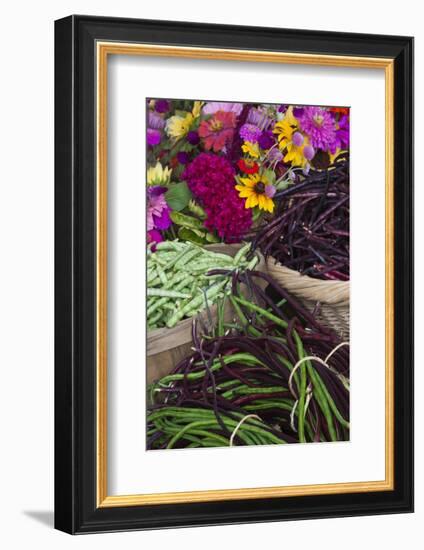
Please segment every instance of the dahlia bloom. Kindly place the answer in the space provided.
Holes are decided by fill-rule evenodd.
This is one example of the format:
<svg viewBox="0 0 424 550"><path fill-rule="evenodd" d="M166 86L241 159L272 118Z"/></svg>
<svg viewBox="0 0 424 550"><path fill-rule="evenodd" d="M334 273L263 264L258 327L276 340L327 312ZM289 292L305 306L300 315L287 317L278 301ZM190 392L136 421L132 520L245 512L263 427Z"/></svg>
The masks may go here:
<svg viewBox="0 0 424 550"><path fill-rule="evenodd" d="M336 131L334 119L331 113L319 107L304 107L302 115L300 119L300 127L308 136L311 144L314 148L318 148L325 151L333 148L336 143Z"/></svg>
<svg viewBox="0 0 424 550"><path fill-rule="evenodd" d="M252 212L244 207L244 200L239 197L234 185L234 178L235 174L233 166L226 158L210 153L201 153L189 164L182 175L186 181L197 202L201 205L206 214L205 227L210 231L215 231L226 242L239 242L252 224Z"/></svg>
<svg viewBox="0 0 424 550"><path fill-rule="evenodd" d="M198 132L200 137L203 138L203 142L206 150L211 150L218 152L231 142L234 134L234 128L236 124L236 115L232 112L217 111L210 119L202 121L199 127Z"/></svg>
<svg viewBox="0 0 424 550"><path fill-rule="evenodd" d="M221 102L209 102L204 105L202 110L205 115L214 114L219 111L227 112L231 112L238 116L239 116L243 108L243 103Z"/></svg>

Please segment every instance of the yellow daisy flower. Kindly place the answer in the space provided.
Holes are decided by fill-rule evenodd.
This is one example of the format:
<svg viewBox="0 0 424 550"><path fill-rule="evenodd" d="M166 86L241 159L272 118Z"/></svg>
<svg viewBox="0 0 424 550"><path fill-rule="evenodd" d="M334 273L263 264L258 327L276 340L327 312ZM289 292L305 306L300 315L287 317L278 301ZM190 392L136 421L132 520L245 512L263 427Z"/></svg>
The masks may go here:
<svg viewBox="0 0 424 550"><path fill-rule="evenodd" d="M239 198L245 198L245 208L253 208L257 206L262 210L272 213L274 209L275 205L272 199L276 191L273 185L272 186L263 175L256 174L252 174L247 177L238 177L240 184L236 185L235 187L239 193Z"/></svg>
<svg viewBox="0 0 424 550"><path fill-rule="evenodd" d="M248 154L252 157L255 158L259 158L260 155L259 151L259 147L257 143L253 143L246 141L242 146L242 148L243 152Z"/></svg>
<svg viewBox="0 0 424 550"><path fill-rule="evenodd" d="M280 150L283 150L291 142L293 134L299 129L299 123L293 114L293 108L291 105L287 110L283 119L275 124L273 132L277 134L277 138Z"/></svg>
<svg viewBox="0 0 424 550"><path fill-rule="evenodd" d="M280 150L286 153L283 159L285 163L291 163L292 166L297 166L303 168L307 165L308 161L304 152L306 146L309 146L309 139L299 131L299 123L293 113L293 108L291 105L287 110L283 119L275 124L273 132L277 135L278 145ZM298 139L296 144L296 138Z"/></svg>
<svg viewBox="0 0 424 550"><path fill-rule="evenodd" d="M289 142L286 147L287 152L283 159L285 163L290 163L294 166L298 166L299 167L304 168L308 162L304 155L304 151L305 143L300 146L295 145L291 142Z"/></svg>

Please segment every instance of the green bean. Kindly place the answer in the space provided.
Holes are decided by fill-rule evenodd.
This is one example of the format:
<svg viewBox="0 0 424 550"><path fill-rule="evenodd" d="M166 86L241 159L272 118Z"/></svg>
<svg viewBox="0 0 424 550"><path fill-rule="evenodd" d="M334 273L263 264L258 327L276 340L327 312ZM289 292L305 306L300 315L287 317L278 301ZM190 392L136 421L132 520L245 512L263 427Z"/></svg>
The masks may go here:
<svg viewBox="0 0 424 550"><path fill-rule="evenodd" d="M350 424L343 417L339 411L333 399L327 389L327 388L317 371L316 373L316 378L321 388L324 395L328 402L329 406L337 420L339 421L342 426L348 429L350 428Z"/></svg>
<svg viewBox="0 0 424 550"><path fill-rule="evenodd" d="M307 378L306 375L306 365L304 361L300 366L300 382L298 408L299 413L298 416L298 427L299 439L301 443L306 442L304 432L305 401L306 395ZM305 357L304 350L301 339L294 329L293 334L297 349L299 360L301 360Z"/></svg>
<svg viewBox="0 0 424 550"><path fill-rule="evenodd" d="M255 328L256 327L251 326L248 320L241 309L236 301L236 297L231 295L230 294L229 299L243 326L247 332L250 332L253 336L258 337L261 335L260 331Z"/></svg>
<svg viewBox="0 0 424 550"><path fill-rule="evenodd" d="M234 257L233 260L234 265L238 265L243 256L245 256L247 251L250 249L250 243L248 243L246 244L240 248Z"/></svg>
<svg viewBox="0 0 424 550"><path fill-rule="evenodd" d="M182 293L177 291L161 289L148 288L147 291L147 296L156 296L172 298L190 298L190 294Z"/></svg>
<svg viewBox="0 0 424 550"><path fill-rule="evenodd" d="M316 400L322 411L326 420L331 440L333 441L337 441L337 433L336 433L330 408L327 400L323 392L320 384L317 378L317 374L310 361L307 361L306 363L309 376L312 381L314 389L314 393Z"/></svg>
<svg viewBox="0 0 424 550"><path fill-rule="evenodd" d="M264 309L238 296L234 296L235 300L242 305L254 311L259 313L265 317L273 321L278 325L284 328L287 328L287 322Z"/></svg>

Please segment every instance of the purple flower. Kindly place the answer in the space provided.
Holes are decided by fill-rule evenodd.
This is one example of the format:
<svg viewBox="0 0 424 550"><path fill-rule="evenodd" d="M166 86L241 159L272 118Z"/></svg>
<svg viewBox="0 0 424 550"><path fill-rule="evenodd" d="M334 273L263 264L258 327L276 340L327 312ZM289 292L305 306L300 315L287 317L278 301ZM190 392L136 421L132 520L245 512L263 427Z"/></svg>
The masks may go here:
<svg viewBox="0 0 424 550"><path fill-rule="evenodd" d="M240 129L239 134L242 139L249 142L253 143L257 143L262 133L260 128L255 125L250 123L245 123Z"/></svg>
<svg viewBox="0 0 424 550"><path fill-rule="evenodd" d="M160 99L155 101L155 108L156 112L160 113L164 113L168 112L170 108L170 102L164 99Z"/></svg>
<svg viewBox="0 0 424 550"><path fill-rule="evenodd" d="M315 155L315 151L314 148L310 145L306 145L303 150L304 157L308 160L312 160Z"/></svg>
<svg viewBox="0 0 424 550"><path fill-rule="evenodd" d="M149 128L147 130L147 142L149 146L154 146L158 145L161 141L161 134L160 130Z"/></svg>
<svg viewBox="0 0 424 550"><path fill-rule="evenodd" d="M154 229L147 232L147 242L150 243L158 243L163 241L164 239L160 232ZM152 245L152 251L155 251L156 247Z"/></svg>
<svg viewBox="0 0 424 550"><path fill-rule="evenodd" d="M264 131L259 138L258 142L260 147L265 150L269 149L275 144L275 140L273 132L268 130L269 131Z"/></svg>
<svg viewBox="0 0 424 550"><path fill-rule="evenodd" d="M189 131L187 135L187 140L191 145L195 146L199 144L200 140L200 139L199 135L197 131Z"/></svg>
<svg viewBox="0 0 424 550"><path fill-rule="evenodd" d="M177 153L177 158L179 163L183 165L185 165L189 163L190 159L189 155L187 152L181 151Z"/></svg>
<svg viewBox="0 0 424 550"><path fill-rule="evenodd" d="M252 107L250 110L247 117L247 123L253 124L262 130L267 130L271 124L271 120L264 109Z"/></svg>
<svg viewBox="0 0 424 550"><path fill-rule="evenodd" d="M330 113L319 107L304 107L302 116L300 118L300 125L302 130L309 136L310 142L314 148L319 148L323 150L332 149L336 143L336 133L334 119Z"/></svg>
<svg viewBox="0 0 424 550"><path fill-rule="evenodd" d="M169 228L172 223L169 214L171 210L166 202L164 194L167 190L167 188L162 186L152 186L147 188L147 230L150 231L154 229L165 230Z"/></svg>
<svg viewBox="0 0 424 550"><path fill-rule="evenodd" d="M295 118L300 118L302 117L304 112L304 108L302 107L294 107L293 110L293 114Z"/></svg>
<svg viewBox="0 0 424 550"><path fill-rule="evenodd" d="M272 185L266 185L265 188L265 195L269 198L273 198L276 192L276 188Z"/></svg>
<svg viewBox="0 0 424 550"><path fill-rule="evenodd" d="M269 160L273 163L275 162L276 163L281 162L284 156L282 152L277 148L274 148L270 150L268 156Z"/></svg>
<svg viewBox="0 0 424 550"><path fill-rule="evenodd" d="M294 145L299 146L301 146L303 143L304 139L303 135L299 132L295 132L292 137L292 141Z"/></svg>
<svg viewBox="0 0 424 550"><path fill-rule="evenodd" d="M338 125L340 127L336 131L336 140L335 145L331 149L331 153L334 154L337 148L343 149L347 149L349 146L349 130L350 132L349 117L345 115L340 118Z"/></svg>
<svg viewBox="0 0 424 550"><path fill-rule="evenodd" d="M159 114L149 110L148 115L148 127L155 129L162 129L164 128L166 123L163 117L162 118Z"/></svg>
<svg viewBox="0 0 424 550"><path fill-rule="evenodd" d="M243 104L239 103L225 102L208 102L202 109L204 114L214 114L218 111L231 112L235 113L236 116L239 116L243 108Z"/></svg>

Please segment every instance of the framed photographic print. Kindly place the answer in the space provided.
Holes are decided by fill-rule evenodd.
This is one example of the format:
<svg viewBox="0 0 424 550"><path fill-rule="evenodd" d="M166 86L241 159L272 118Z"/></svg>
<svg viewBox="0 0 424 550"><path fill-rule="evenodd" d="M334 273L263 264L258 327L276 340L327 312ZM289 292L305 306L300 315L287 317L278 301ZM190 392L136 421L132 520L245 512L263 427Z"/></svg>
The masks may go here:
<svg viewBox="0 0 424 550"><path fill-rule="evenodd" d="M70 16L55 23L55 344L55 526L62 531L78 533L405 512L413 510L413 127L413 38L78 16Z"/></svg>

